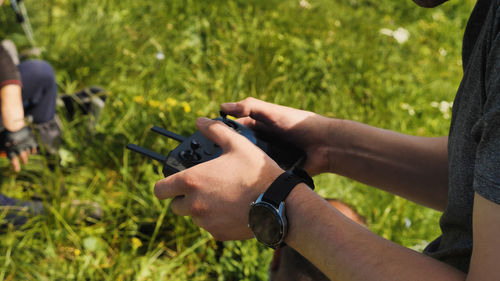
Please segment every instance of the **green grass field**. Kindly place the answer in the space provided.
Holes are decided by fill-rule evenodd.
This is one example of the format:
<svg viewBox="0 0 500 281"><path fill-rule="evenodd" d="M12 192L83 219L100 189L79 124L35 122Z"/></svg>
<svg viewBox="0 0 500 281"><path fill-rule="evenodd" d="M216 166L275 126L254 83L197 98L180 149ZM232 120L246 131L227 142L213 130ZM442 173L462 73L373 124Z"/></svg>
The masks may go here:
<svg viewBox="0 0 500 281"><path fill-rule="evenodd" d="M94 1L72 0L26 1L37 42L43 50L42 57L55 67L60 93L70 93L89 85L100 85L110 92L108 101L95 132L90 135L85 128L85 116L71 122L64 120L64 143L60 155L61 164L50 170L48 160L34 156L30 164L17 175L10 169L7 159L0 158L0 192L22 199L35 195L43 197L46 214L32 220L20 230L5 226L0 241L0 280L265 280L272 252L254 241L225 242L220 248L208 233L194 226L189 218L175 216L168 210L168 201L157 201L152 192L154 183L162 177L160 165L124 149L126 143L133 142L165 154L176 145L149 132L151 125L158 125L185 135L195 132L195 119L200 116L216 117L221 102L240 100L249 96L338 118L346 118L405 133L426 136L446 135L449 128L451 103L461 78L461 36L474 1L452 1L437 9L420 9L409 0L321 0L297 1L258 0L194 1L190 0L152 1L111 0ZM388 239L418 250L439 235L438 221L440 214L402 199L335 175L320 175L315 178L318 194L339 198L354 206L366 218L371 230ZM6 5L0 7L0 37L13 39L23 50L28 44L10 8ZM103 218L91 225L85 224L75 209L68 203L75 199L94 201L103 206Z"/></svg>

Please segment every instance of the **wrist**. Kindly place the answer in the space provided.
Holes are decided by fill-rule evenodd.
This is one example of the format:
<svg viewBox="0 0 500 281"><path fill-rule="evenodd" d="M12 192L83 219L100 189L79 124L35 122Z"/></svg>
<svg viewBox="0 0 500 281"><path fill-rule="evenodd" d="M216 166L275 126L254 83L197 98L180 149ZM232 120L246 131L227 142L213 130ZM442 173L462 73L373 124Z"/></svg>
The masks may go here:
<svg viewBox="0 0 500 281"><path fill-rule="evenodd" d="M316 195L306 184L302 183L294 188L285 201L287 207L286 214L288 221L288 233L286 237L284 242L289 245L293 246L296 241L300 240L299 223L300 219L302 216L304 211L309 210L310 207L314 208L314 205L318 203L313 200ZM312 225L316 222L311 222Z"/></svg>
<svg viewBox="0 0 500 281"><path fill-rule="evenodd" d="M282 244L287 235L288 229L285 201L291 191L303 183L314 190L314 184L311 178L305 173L295 170L293 171L286 171L277 177L264 193L261 194L256 201L251 203L249 215L249 227L258 241L272 248L276 248Z"/></svg>
<svg viewBox="0 0 500 281"><path fill-rule="evenodd" d="M24 119L20 119L22 120L8 120L6 123L4 120L3 125L3 126L7 131L12 132L16 132L20 130L25 127L26 127L26 123L25 123Z"/></svg>
<svg viewBox="0 0 500 281"><path fill-rule="evenodd" d="M326 118L325 116L326 121L322 128L326 128L323 138L323 141L319 147L320 152L319 153L320 155L324 155L324 162L322 172L337 173L341 167L342 163L344 162L345 154L351 141L348 133L349 121L347 120L332 118Z"/></svg>

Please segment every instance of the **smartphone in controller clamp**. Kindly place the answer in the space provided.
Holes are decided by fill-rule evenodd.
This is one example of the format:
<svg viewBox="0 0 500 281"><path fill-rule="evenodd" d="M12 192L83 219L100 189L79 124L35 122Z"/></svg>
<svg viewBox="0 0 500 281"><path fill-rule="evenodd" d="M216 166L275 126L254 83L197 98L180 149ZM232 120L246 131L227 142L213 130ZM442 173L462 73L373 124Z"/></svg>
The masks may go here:
<svg viewBox="0 0 500 281"><path fill-rule="evenodd" d="M166 156L134 144L128 144L127 148L133 151L144 155L160 162L163 164L163 173L165 177L169 176L198 164L214 159L222 154L222 149L215 143L206 138L201 132L197 131L192 135L188 137L182 136L162 128L155 126L150 130L179 142L181 143ZM235 131L245 137L269 155L283 170L300 170L300 173L305 173L299 167L305 159L306 155L304 151L267 135L254 131L247 127L233 120L226 118L227 114L220 111L221 116L214 119L223 123L230 127Z"/></svg>

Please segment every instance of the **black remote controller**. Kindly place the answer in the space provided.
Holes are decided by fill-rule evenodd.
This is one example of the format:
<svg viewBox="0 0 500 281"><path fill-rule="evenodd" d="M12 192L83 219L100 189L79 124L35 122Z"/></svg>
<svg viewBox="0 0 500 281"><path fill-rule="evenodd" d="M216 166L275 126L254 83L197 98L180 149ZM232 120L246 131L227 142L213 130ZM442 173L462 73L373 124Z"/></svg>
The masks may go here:
<svg viewBox="0 0 500 281"><path fill-rule="evenodd" d="M198 164L214 159L222 154L222 149L216 144L205 137L201 132L197 131L189 137L185 137L174 133L159 127L155 126L150 130L180 142L180 144L166 156L133 144L128 144L127 148L134 151L161 162L163 165L163 173L165 177L169 176ZM245 137L264 151L284 170L291 170L299 167L304 161L306 156L305 152L288 144L276 140L266 135L256 132L245 126L233 120L226 118L226 114L222 112L220 117L214 119L222 122L230 127L237 132Z"/></svg>

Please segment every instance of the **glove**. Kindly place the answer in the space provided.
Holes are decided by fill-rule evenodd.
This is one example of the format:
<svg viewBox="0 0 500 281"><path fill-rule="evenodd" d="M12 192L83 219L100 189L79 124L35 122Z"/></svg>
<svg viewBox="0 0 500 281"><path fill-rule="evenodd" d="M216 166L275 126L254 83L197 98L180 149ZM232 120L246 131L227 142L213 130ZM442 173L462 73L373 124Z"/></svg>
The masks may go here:
<svg viewBox="0 0 500 281"><path fill-rule="evenodd" d="M6 130L2 132L4 136L0 138L4 142L0 146L5 150L8 158L11 159L18 156L22 152L27 150L31 151L37 147L37 143L31 129L29 127L25 127L17 131L13 132Z"/></svg>

